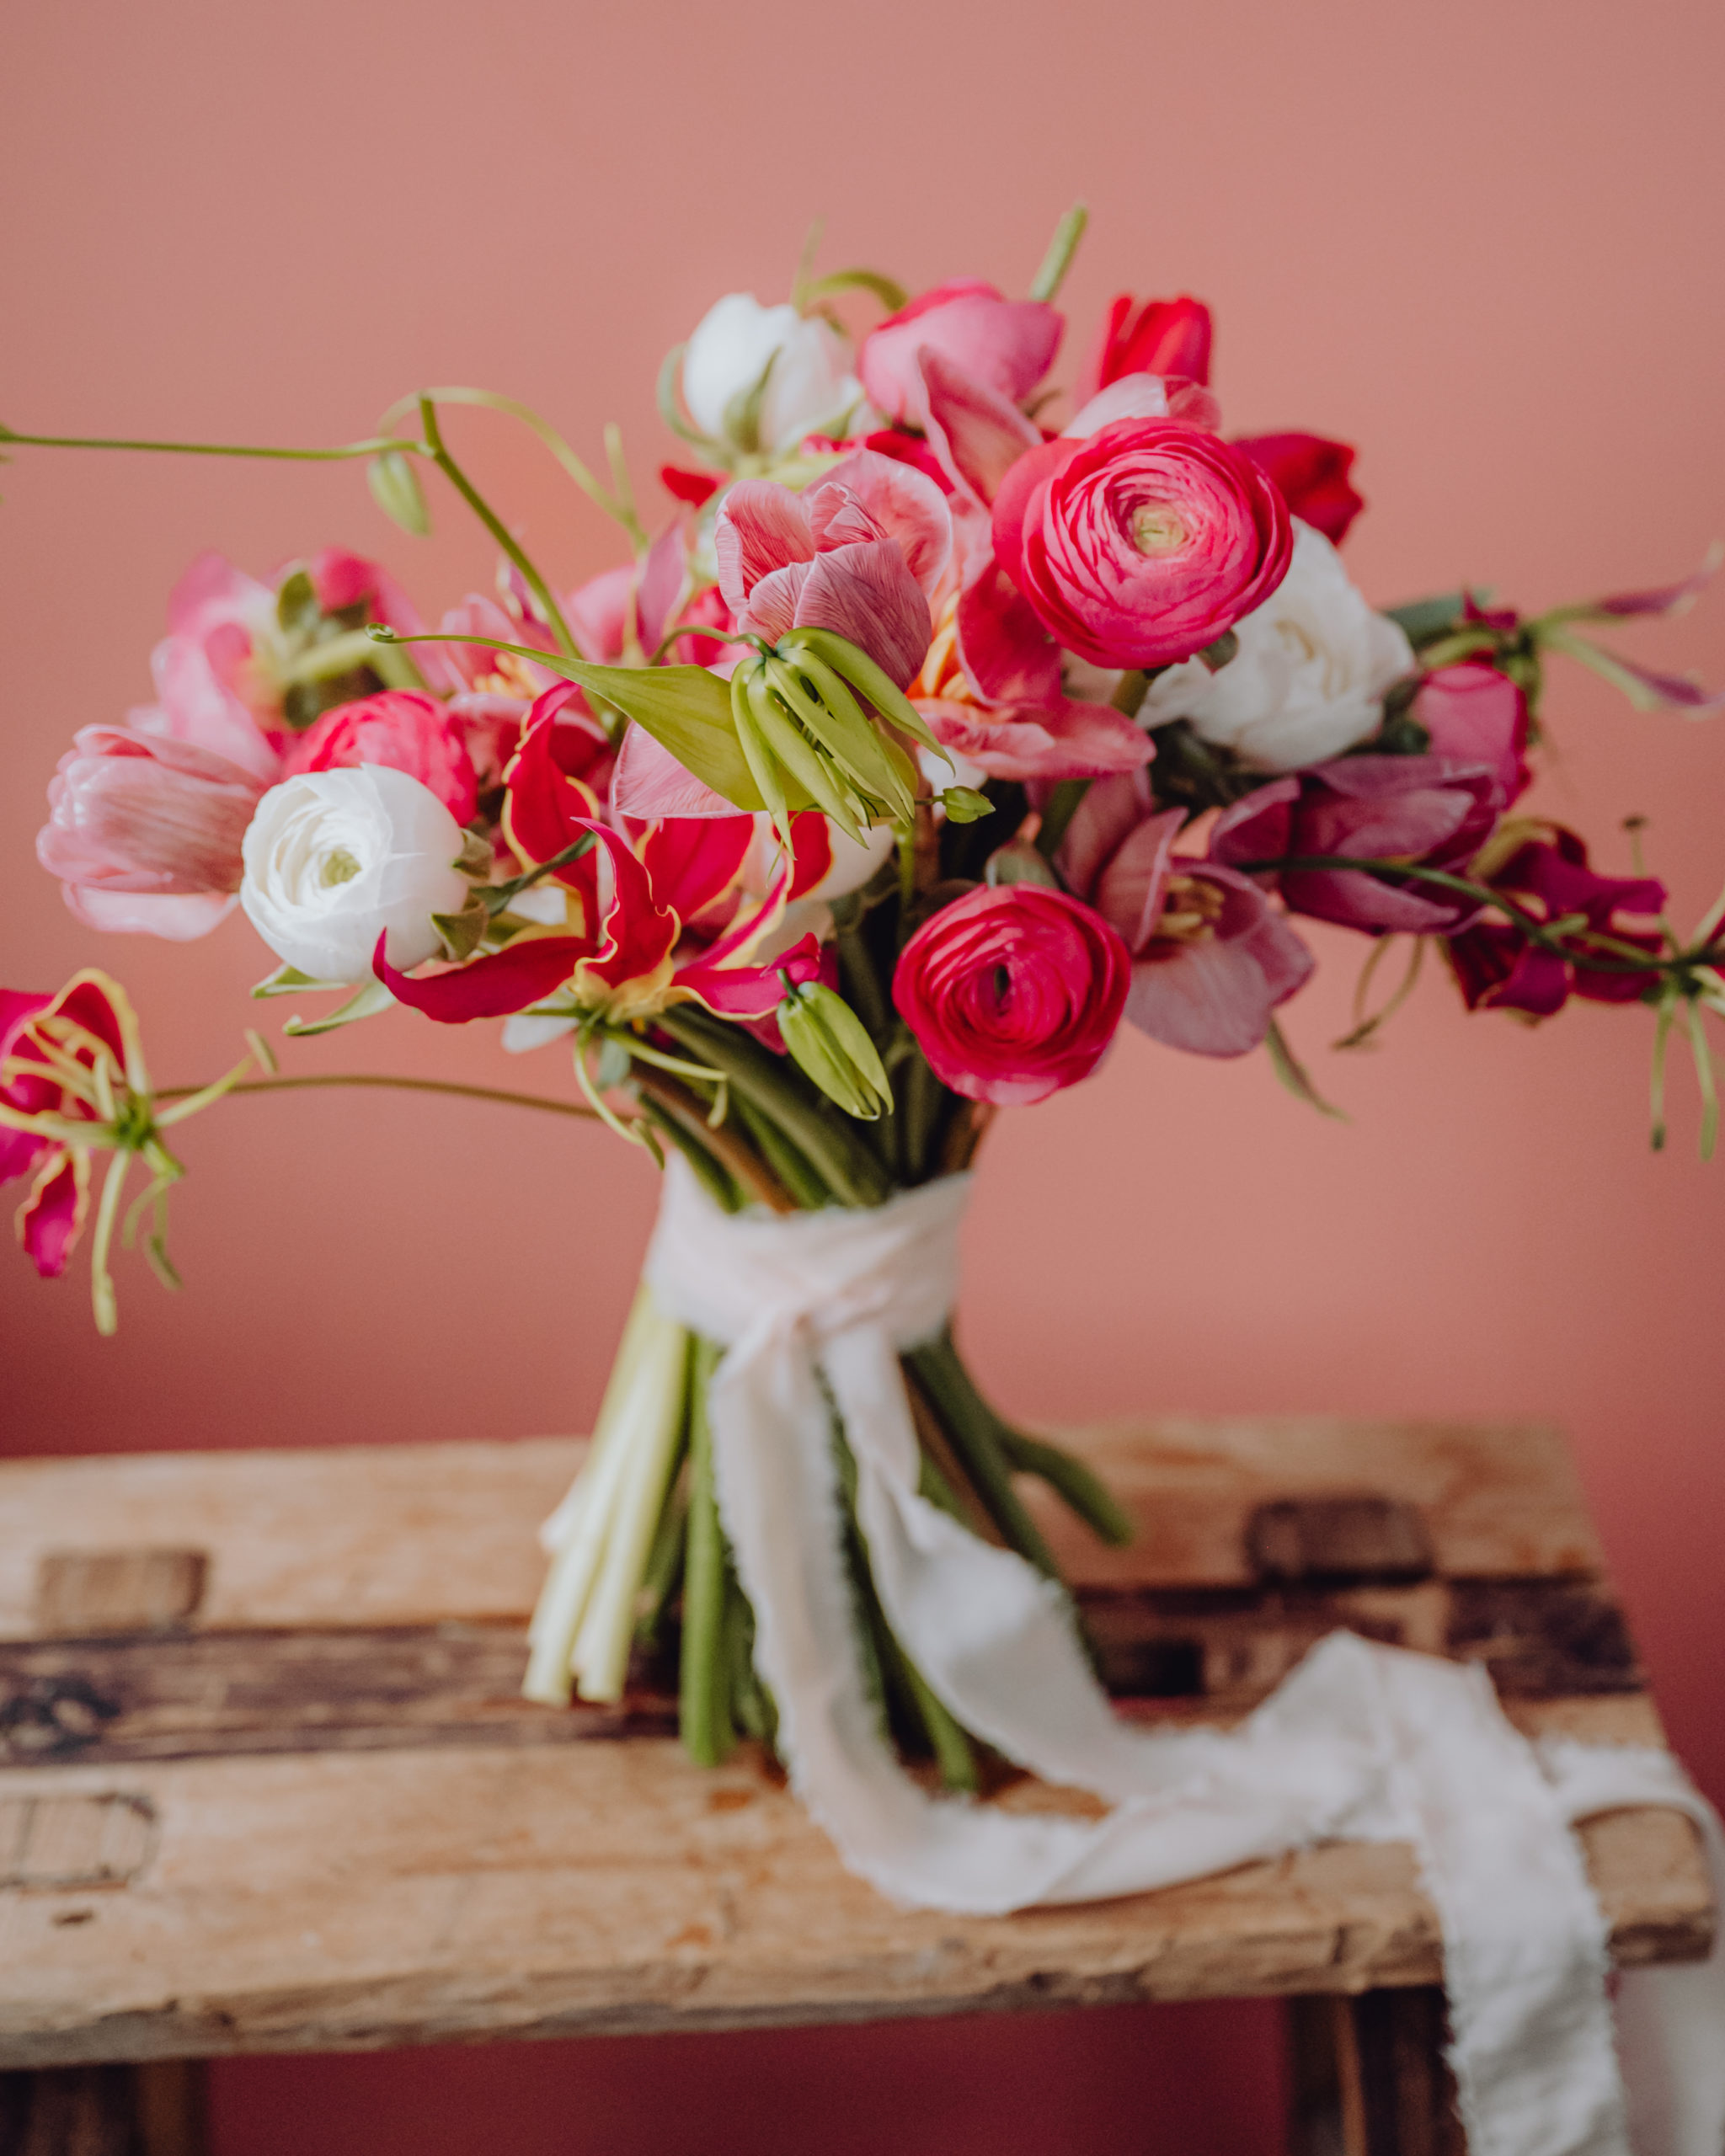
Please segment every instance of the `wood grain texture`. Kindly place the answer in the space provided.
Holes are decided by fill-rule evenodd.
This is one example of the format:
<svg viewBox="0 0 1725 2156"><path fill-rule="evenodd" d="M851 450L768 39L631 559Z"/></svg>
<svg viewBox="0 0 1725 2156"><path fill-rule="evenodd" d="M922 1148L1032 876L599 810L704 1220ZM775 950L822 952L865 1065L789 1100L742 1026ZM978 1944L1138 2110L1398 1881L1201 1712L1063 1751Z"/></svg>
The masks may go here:
<svg viewBox="0 0 1725 2156"><path fill-rule="evenodd" d="M19 2067L504 2036L751 2025L1204 1995L1337 1993L1434 1984L1441 1974L1436 1922L1401 1847L1330 1846L1144 1897L985 1921L897 1910L847 1875L770 1766L751 1753L706 1773L648 1726L562 1716L516 1701L521 1622L540 1573L531 1530L566 1483L577 1448L549 1439L521 1444L0 1465L0 1697L16 1764L0 1769L0 2064ZM1085 1594L1138 1716L1227 1722L1332 1624L1484 1660L1502 1679L1507 1711L1524 1730L1607 1742L1661 1742L1562 1452L1549 1433L1306 1422L1122 1426L1083 1440L1145 1522L1140 1550L1087 1555ZM1692 1828L1674 1812L1637 1810L1590 1822L1583 1840L1621 1961L1676 1959L1706 1951L1713 1916ZM35 1590L44 1554L195 1549L206 1556L202 1601L167 1632L45 1632ZM997 1801L1044 1807L1066 1800L1024 1780ZM1275 1506L1272 1580L1251 1530ZM1418 1577L1423 1535L1436 1571Z"/></svg>

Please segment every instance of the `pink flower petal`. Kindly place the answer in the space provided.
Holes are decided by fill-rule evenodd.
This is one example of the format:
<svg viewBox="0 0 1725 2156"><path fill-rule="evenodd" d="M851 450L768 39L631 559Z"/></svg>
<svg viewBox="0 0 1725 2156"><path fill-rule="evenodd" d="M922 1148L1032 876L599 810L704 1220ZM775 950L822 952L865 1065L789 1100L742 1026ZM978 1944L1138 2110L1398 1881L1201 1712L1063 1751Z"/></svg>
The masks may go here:
<svg viewBox="0 0 1725 2156"><path fill-rule="evenodd" d="M170 941L195 941L212 931L238 905L238 896L216 894L157 895L101 889L93 886L62 883L62 895L69 910L84 926L104 932L147 933Z"/></svg>
<svg viewBox="0 0 1725 2156"><path fill-rule="evenodd" d="M936 350L927 349L918 355L925 392L926 424L929 443L954 483L986 505L993 503L1008 470L1025 452L1041 443L1041 432L1010 402Z"/></svg>
<svg viewBox="0 0 1725 2156"><path fill-rule="evenodd" d="M804 498L809 524L820 550L873 536L886 536L897 542L908 567L927 595L932 595L948 566L953 547L952 518L941 488L925 474L904 462L865 449L844 460Z"/></svg>
<svg viewBox="0 0 1725 2156"><path fill-rule="evenodd" d="M666 818L730 818L737 815L736 805L702 782L642 727L631 724L625 732L611 784L611 805L614 814L643 820Z"/></svg>
<svg viewBox="0 0 1725 2156"><path fill-rule="evenodd" d="M88 1155L61 1151L48 1158L17 1216L19 1235L25 1252L44 1279L61 1277L83 1224L88 1200Z"/></svg>
<svg viewBox="0 0 1725 2156"><path fill-rule="evenodd" d="M801 501L787 488L765 481L742 481L733 486L723 499L715 523L714 544L721 593L740 620L755 586L763 577L790 563L812 561L817 548Z"/></svg>
<svg viewBox="0 0 1725 2156"><path fill-rule="evenodd" d="M825 627L845 637L869 655L901 689L916 676L932 637L928 602L895 542L887 540L844 546L816 557L796 605L795 626Z"/></svg>

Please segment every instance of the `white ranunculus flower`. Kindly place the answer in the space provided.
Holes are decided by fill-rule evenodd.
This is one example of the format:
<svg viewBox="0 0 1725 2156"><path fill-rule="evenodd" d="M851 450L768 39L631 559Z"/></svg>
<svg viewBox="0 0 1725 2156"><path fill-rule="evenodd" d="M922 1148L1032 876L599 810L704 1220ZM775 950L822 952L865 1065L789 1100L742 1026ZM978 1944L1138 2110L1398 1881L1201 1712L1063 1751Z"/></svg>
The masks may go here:
<svg viewBox="0 0 1725 2156"><path fill-rule="evenodd" d="M690 415L706 434L736 449L771 452L793 446L808 433L826 431L862 403L862 386L850 371L845 344L824 320L803 318L788 302L767 308L750 295L737 293L718 300L688 339L682 362L682 389ZM771 359L773 365L761 407L758 442L739 441L727 419L728 409L751 392Z"/></svg>
<svg viewBox="0 0 1725 2156"><path fill-rule="evenodd" d="M380 934L391 963L404 971L436 954L442 946L431 915L462 910L468 883L454 865L463 847L463 834L444 803L417 780L396 769L366 766L302 774L277 785L263 796L243 839L242 905L263 939L285 963L314 979L344 983L368 981Z"/></svg>
<svg viewBox="0 0 1725 2156"><path fill-rule="evenodd" d="M1414 654L1401 627L1371 608L1351 582L1335 548L1323 535L1296 519L1291 564L1283 583L1264 605L1234 624L1240 647L1234 659L1213 675L1197 658L1172 667L1153 680L1138 715L1140 724L1153 728L1182 718L1207 742L1233 750L1256 768L1284 772L1325 761L1370 738L1381 725L1383 695L1394 682L1414 670Z"/></svg>

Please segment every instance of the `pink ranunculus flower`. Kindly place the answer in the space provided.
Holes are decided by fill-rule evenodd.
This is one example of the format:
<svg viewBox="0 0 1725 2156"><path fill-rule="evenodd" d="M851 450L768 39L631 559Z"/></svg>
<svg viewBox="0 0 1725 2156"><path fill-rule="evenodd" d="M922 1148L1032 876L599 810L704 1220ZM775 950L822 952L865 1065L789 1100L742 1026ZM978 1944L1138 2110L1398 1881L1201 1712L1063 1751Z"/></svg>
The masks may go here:
<svg viewBox="0 0 1725 2156"><path fill-rule="evenodd" d="M1462 874L1498 819L1499 775L1489 762L1432 755L1364 755L1341 758L1262 787L1223 812L1211 831L1210 858L1234 867L1287 859L1347 857ZM1276 878L1289 910L1370 933L1454 933L1478 911L1470 899L1414 878L1384 879L1365 868L1284 868Z"/></svg>
<svg viewBox="0 0 1725 2156"><path fill-rule="evenodd" d="M457 723L442 702L420 691L388 691L339 707L327 712L291 744L284 776L368 766L400 770L428 787L462 825L471 822L477 810L477 783L474 768Z"/></svg>
<svg viewBox="0 0 1725 2156"><path fill-rule="evenodd" d="M1131 980L1131 957L1118 931L1097 913L1066 893L1019 883L974 889L935 914L911 938L900 957L893 983L893 998L937 1079L965 1097L1004 1105L1031 1104L1089 1075L1103 1059L1118 1028Z"/></svg>
<svg viewBox="0 0 1725 2156"><path fill-rule="evenodd" d="M992 538L1000 562L1055 641L1098 667L1151 668L1190 659L1267 599L1284 576L1291 557L1291 526L1282 497L1247 456L1200 428L1173 419L1126 419L1082 440L1060 439L1027 451L1007 472L993 505Z"/></svg>
<svg viewBox="0 0 1725 2156"><path fill-rule="evenodd" d="M1278 488L1291 514L1320 531L1338 546L1365 504L1348 479L1356 453L1351 446L1306 433L1288 432L1236 439L1234 446L1246 454Z"/></svg>
<svg viewBox="0 0 1725 2156"><path fill-rule="evenodd" d="M1044 302L1009 301L993 286L973 279L943 284L922 294L877 326L864 339L858 352L857 371L872 404L892 421L919 427L927 424L926 397L919 355L932 350L1014 406L1039 386L1052 365L1063 334L1064 320L1058 309Z"/></svg>
<svg viewBox="0 0 1725 2156"><path fill-rule="evenodd" d="M45 868L61 879L68 907L87 926L109 931L154 933L182 941L206 933L230 910L241 882L241 844L266 781L194 742L122 728L93 726L80 729L49 787L50 819L37 836L37 856Z"/></svg>
<svg viewBox="0 0 1725 2156"><path fill-rule="evenodd" d="M1204 387L1209 383L1212 341L1212 323L1209 307L1187 295L1173 300L1136 302L1124 293L1111 302L1095 349L1082 378L1085 395L1092 395L1122 376L1141 373L1179 377Z"/></svg>
<svg viewBox="0 0 1725 2156"><path fill-rule="evenodd" d="M1186 818L1180 808L1157 812L1142 773L1100 780L1088 789L1068 830L1057 863L1070 888L1120 931L1132 956L1132 979L1124 1015L1153 1039L1188 1052L1222 1057L1242 1055L1263 1043L1275 1008L1301 988L1316 963L1304 943L1250 878L1215 862L1172 853L1173 841Z"/></svg>

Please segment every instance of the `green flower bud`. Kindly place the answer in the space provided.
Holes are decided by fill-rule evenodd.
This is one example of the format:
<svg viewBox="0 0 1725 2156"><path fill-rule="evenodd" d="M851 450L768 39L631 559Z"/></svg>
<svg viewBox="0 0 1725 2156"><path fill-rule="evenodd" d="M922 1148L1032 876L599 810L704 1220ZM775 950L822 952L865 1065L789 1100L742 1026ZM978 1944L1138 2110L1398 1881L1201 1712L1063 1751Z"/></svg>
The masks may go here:
<svg viewBox="0 0 1725 2156"><path fill-rule="evenodd" d="M879 1054L860 1020L841 997L821 984L792 988L777 1009L780 1033L793 1059L827 1097L856 1119L873 1121L893 1107L892 1094Z"/></svg>
<svg viewBox="0 0 1725 2156"><path fill-rule="evenodd" d="M969 824L993 813L993 804L980 792L962 786L950 786L937 797L948 820L957 824Z"/></svg>
<svg viewBox="0 0 1725 2156"><path fill-rule="evenodd" d="M431 529L430 515L416 473L409 459L401 452L384 451L367 465L368 486L377 505L394 523L413 536L428 536Z"/></svg>

